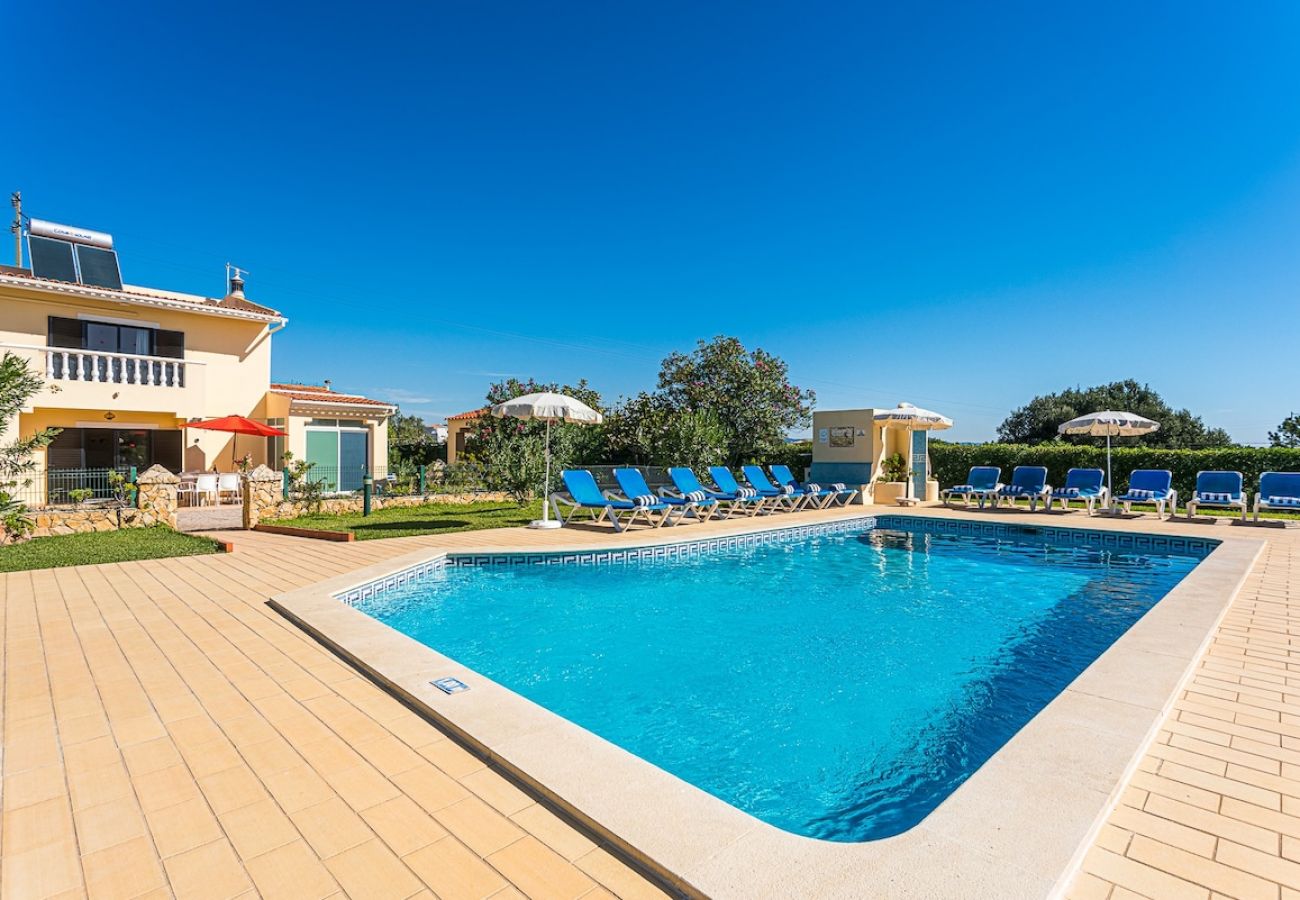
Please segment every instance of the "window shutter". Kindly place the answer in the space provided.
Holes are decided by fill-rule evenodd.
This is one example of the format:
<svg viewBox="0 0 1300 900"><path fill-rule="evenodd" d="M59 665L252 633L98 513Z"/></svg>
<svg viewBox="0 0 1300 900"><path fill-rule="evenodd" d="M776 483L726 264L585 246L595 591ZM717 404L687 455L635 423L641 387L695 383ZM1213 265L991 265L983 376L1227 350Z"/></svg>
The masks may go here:
<svg viewBox="0 0 1300 900"><path fill-rule="evenodd" d="M76 319L51 316L48 319L48 345L53 347L81 349L83 332L82 322Z"/></svg>
<svg viewBox="0 0 1300 900"><path fill-rule="evenodd" d="M179 331L157 330L155 334L155 354L160 357L184 359L184 333Z"/></svg>

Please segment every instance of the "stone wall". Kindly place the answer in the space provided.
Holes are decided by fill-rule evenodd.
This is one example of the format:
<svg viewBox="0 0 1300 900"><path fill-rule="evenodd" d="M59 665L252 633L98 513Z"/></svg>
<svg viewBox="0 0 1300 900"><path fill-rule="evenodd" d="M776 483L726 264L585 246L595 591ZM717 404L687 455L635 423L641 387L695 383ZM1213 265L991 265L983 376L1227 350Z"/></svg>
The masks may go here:
<svg viewBox="0 0 1300 900"><path fill-rule="evenodd" d="M32 511L28 516L34 521L34 529L19 540L49 536L111 531L126 528L148 527L160 524L175 528L176 521L178 477L160 466L153 466L137 477L138 494L136 507L91 506L55 507ZM0 535L0 543L4 543L4 538Z"/></svg>
<svg viewBox="0 0 1300 900"><path fill-rule="evenodd" d="M260 467L248 476L244 486L243 505L244 528L253 528L263 520L296 518L311 513L304 502L284 499L282 475L265 467ZM371 496L371 511L392 507L410 507L433 503L460 504L479 502L501 502L513 499L510 494L503 492L471 491L473 492L432 493L422 496L401 496L395 497ZM360 495L322 499L319 512L329 515L359 513L363 511L364 499Z"/></svg>

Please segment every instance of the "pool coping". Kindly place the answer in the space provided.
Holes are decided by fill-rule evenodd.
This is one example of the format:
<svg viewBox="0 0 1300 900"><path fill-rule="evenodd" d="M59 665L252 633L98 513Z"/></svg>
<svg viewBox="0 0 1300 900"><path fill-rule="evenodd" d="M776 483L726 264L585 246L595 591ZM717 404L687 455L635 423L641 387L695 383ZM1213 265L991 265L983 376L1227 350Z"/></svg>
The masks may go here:
<svg viewBox="0 0 1300 900"><path fill-rule="evenodd" d="M511 557L499 550L418 551L272 598L272 606L378 683L437 722L457 738L683 893L698 896L876 896L921 897L1053 896L1059 893L1110 811L1265 544L1259 540L1231 537L1221 541L1190 573L920 823L898 836L860 843L836 843L794 835L759 820L364 614L338 597L360 587L463 556ZM885 517L921 522L970 522L974 520L861 511L823 520L828 524ZM642 547L603 545L595 533L583 548L525 554L603 554ZM725 539L787 529L779 520L747 523ZM448 696L430 683L440 677L458 677L473 689ZM1141 532L1065 527L1070 532L1135 535ZM647 546L659 548L698 543L688 536ZM1168 535L1144 535L1164 542Z"/></svg>

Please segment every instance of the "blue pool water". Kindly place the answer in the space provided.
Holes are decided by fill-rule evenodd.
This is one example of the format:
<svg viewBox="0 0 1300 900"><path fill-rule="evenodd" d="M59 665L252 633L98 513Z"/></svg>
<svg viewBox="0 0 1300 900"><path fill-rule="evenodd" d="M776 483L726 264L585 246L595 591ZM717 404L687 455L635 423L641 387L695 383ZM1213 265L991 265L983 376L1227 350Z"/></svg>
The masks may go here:
<svg viewBox="0 0 1300 900"><path fill-rule="evenodd" d="M1031 534L984 538L880 528L720 550L691 558L585 565L449 567L359 603L361 610L760 819L792 832L834 841L861 841L897 834L920 821L1184 576L1205 553L1151 553L1068 546Z"/></svg>

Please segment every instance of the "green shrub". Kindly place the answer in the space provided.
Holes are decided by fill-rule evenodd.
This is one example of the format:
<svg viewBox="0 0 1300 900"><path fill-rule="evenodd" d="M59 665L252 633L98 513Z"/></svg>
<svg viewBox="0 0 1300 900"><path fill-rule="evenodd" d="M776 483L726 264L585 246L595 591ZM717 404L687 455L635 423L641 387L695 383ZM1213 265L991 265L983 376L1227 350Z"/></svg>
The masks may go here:
<svg viewBox="0 0 1300 900"><path fill-rule="evenodd" d="M1112 450L1112 467L1114 486L1117 492L1126 487L1130 472L1137 469L1169 469L1173 474L1173 485L1181 496L1187 496L1194 489L1197 472L1207 470L1242 471L1246 490L1251 495L1257 490L1260 473L1268 471L1300 471L1300 449L1282 448L1228 447L1209 449L1164 449L1141 447L1125 447ZM970 467L978 465L1001 466L1003 481L1007 481L1016 465L1039 465L1048 467L1048 483L1061 486L1070 467L1106 469L1106 452L1104 441L1097 446L1056 444L1046 445L1023 445L995 443L976 445L961 445L932 441L929 450L931 473L943 487L966 482Z"/></svg>

